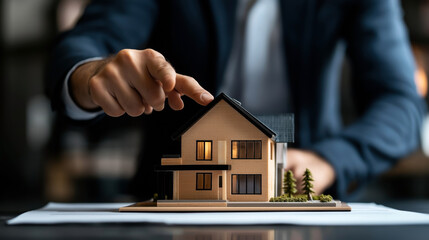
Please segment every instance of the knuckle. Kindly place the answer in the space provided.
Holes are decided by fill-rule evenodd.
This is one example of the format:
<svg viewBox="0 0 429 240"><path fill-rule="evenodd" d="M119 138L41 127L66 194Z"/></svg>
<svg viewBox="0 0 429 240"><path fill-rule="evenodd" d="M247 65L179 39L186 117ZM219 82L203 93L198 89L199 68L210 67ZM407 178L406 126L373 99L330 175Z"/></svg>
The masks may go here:
<svg viewBox="0 0 429 240"><path fill-rule="evenodd" d="M102 90L102 86L101 82L99 78L95 76L94 76L90 78L88 82L88 89L91 96L96 97L97 97L99 92Z"/></svg>
<svg viewBox="0 0 429 240"><path fill-rule="evenodd" d="M164 58L163 55L156 51L152 49L149 48L142 51L142 52L145 57L152 58Z"/></svg>
<svg viewBox="0 0 429 240"><path fill-rule="evenodd" d="M135 50L129 49L124 49L120 51L119 51L116 56L119 61L124 62L131 62L133 61L134 51Z"/></svg>
<svg viewBox="0 0 429 240"><path fill-rule="evenodd" d="M108 64L106 64L106 65L100 73L101 75L110 76L108 77L112 76L115 76L117 71L115 66L113 65L115 64L110 63Z"/></svg>

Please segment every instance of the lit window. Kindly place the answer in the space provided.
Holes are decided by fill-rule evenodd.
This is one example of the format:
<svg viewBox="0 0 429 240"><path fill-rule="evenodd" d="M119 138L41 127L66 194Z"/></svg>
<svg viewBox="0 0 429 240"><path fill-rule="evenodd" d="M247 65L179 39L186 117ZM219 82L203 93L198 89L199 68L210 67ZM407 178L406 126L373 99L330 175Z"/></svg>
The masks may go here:
<svg viewBox="0 0 429 240"><path fill-rule="evenodd" d="M196 190L211 190L212 188L212 173L197 173L196 176Z"/></svg>
<svg viewBox="0 0 429 240"><path fill-rule="evenodd" d="M233 159L237 159L238 157L238 141L232 141L232 157Z"/></svg>
<svg viewBox="0 0 429 240"><path fill-rule="evenodd" d="M231 158L234 159L261 159L262 153L261 155L262 149L262 142L259 140L233 140L231 146Z"/></svg>
<svg viewBox="0 0 429 240"><path fill-rule="evenodd" d="M208 161L212 160L212 141L197 141L197 160L208 160Z"/></svg>

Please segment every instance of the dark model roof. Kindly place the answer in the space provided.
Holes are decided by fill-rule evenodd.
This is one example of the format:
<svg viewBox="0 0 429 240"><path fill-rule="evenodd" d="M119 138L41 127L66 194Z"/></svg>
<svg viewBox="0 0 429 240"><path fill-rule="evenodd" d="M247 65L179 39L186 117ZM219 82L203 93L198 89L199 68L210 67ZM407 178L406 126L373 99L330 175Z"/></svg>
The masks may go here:
<svg viewBox="0 0 429 240"><path fill-rule="evenodd" d="M264 115L256 116L258 119L275 132L276 132L276 142L287 143L295 142L294 141L294 114L290 113L286 114L270 115Z"/></svg>
<svg viewBox="0 0 429 240"><path fill-rule="evenodd" d="M264 120L264 123L254 116L241 106L240 102L236 100L231 98L224 93L220 93L212 102L205 107L189 121L184 125L176 132L172 136L173 140L175 140L183 134L190 128L209 111L220 101L223 100L236 110L239 113L255 126L262 132L269 137L274 139L280 142L293 142L294 138L294 133L293 114L280 115L280 118L276 118L275 116L263 116ZM272 130L273 128L276 132Z"/></svg>

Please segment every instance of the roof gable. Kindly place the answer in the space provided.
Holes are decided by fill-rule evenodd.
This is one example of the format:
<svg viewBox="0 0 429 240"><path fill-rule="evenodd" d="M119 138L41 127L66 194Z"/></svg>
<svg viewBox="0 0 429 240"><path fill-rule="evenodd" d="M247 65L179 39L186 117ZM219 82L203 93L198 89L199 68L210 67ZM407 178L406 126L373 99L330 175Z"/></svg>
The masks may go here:
<svg viewBox="0 0 429 240"><path fill-rule="evenodd" d="M276 133L263 123L241 106L241 104L236 100L231 98L224 93L220 93L212 102L205 107L197 114L192 118L172 135L173 140L175 140L181 136L195 124L199 120L208 112L222 100L223 100L239 113L268 137L273 139L276 137Z"/></svg>

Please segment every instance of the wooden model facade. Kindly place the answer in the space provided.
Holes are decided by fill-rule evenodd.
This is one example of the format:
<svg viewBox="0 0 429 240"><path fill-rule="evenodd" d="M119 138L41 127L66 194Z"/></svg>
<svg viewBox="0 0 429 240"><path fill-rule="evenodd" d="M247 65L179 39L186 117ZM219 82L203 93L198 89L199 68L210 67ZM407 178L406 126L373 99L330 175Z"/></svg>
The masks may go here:
<svg viewBox="0 0 429 240"><path fill-rule="evenodd" d="M158 171L173 171L173 200L225 200L229 202L268 202L270 198L276 195L278 187L279 165L276 159L276 145L280 146L279 142L293 142L293 115L284 115L278 118L263 116L264 122L268 122L273 126L269 127L244 109L239 102L222 93L217 97L199 114L174 135L174 139L181 139L181 155L177 157L165 157L161 159L161 166ZM279 128L283 132L279 135L273 129ZM282 157L286 152L281 152Z"/></svg>

